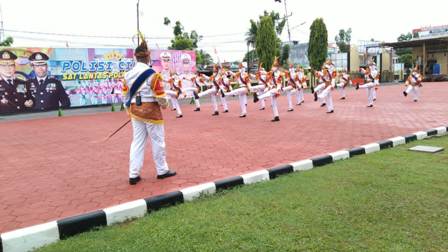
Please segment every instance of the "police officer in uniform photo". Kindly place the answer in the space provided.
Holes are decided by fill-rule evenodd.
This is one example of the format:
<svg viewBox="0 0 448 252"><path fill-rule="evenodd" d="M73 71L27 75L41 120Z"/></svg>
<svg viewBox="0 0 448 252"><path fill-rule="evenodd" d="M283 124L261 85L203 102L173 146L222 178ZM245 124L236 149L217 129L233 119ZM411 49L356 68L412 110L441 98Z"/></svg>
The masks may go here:
<svg viewBox="0 0 448 252"><path fill-rule="evenodd" d="M56 110L60 108L70 108L70 100L60 80L57 79L48 75L48 66L47 61L50 59L47 55L41 52L35 52L29 57L30 63L32 67L35 74L35 77L29 80L29 84L31 89L31 93L35 100L34 110L39 111Z"/></svg>
<svg viewBox="0 0 448 252"><path fill-rule="evenodd" d="M34 103L28 83L25 81L17 78L16 75L15 60L18 58L15 54L8 50L1 50L0 53L0 114L10 114L28 111L31 110Z"/></svg>

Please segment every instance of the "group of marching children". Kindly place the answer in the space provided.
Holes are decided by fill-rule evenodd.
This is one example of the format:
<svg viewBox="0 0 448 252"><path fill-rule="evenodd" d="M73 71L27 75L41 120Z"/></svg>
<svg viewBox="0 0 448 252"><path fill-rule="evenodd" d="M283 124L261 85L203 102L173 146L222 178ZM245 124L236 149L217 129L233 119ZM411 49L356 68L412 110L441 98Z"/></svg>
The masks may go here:
<svg viewBox="0 0 448 252"><path fill-rule="evenodd" d="M238 71L235 73L215 64L212 76L189 74L177 75L162 71L163 82L172 110L176 110L177 118L183 117L179 100L186 99L193 99L195 104L195 111L200 111L200 98L210 96L213 112L212 116L219 116L218 100L222 107L222 113L229 112L227 97L238 97L239 107L239 117L244 119L247 115L248 97L252 93L254 103L259 103L259 110L265 110L267 101L270 102L273 117L272 122L280 121L278 102L278 97L285 94L288 104L287 112L294 112L293 97L297 100L294 105L298 106L304 103L304 90L308 87L307 78L302 67L290 64L289 69L284 71L280 71L280 65L276 57L270 71L266 71L261 64L255 74L246 72L244 65L240 63ZM334 113L334 107L332 93L334 89L338 90L341 101L346 99L345 89L352 84L350 76L345 69L337 72L333 62L328 58L323 65L321 70L315 72L316 84L311 90L315 101L320 101L320 107L326 107L326 113ZM360 72L364 75L364 84L357 84L356 89L367 89L368 107L372 107L376 99L376 91L379 85L379 74L374 62L371 59L366 67L360 68ZM406 82L406 90L402 93L406 96L411 93L414 97L414 101L418 100L422 77L416 67ZM232 88L231 82L237 82L236 88Z"/></svg>

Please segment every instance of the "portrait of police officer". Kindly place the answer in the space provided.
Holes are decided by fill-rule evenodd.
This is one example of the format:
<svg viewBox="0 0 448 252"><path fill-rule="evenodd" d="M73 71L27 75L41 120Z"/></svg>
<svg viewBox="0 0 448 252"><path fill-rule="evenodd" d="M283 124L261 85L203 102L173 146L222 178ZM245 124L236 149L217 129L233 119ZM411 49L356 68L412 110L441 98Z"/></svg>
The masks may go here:
<svg viewBox="0 0 448 252"><path fill-rule="evenodd" d="M0 114L10 114L23 112L30 111L33 106L34 102L32 96L30 88L27 82L16 77L16 69L15 60L18 58L15 54L8 50L1 50L0 53Z"/></svg>
<svg viewBox="0 0 448 252"><path fill-rule="evenodd" d="M49 57L45 53L39 52L34 52L29 58L30 64L35 74L34 78L29 79L30 89L31 87L31 93L35 101L34 111L39 111L56 110L60 108L69 108L71 103L69 98L60 80L57 79L48 75L48 63Z"/></svg>

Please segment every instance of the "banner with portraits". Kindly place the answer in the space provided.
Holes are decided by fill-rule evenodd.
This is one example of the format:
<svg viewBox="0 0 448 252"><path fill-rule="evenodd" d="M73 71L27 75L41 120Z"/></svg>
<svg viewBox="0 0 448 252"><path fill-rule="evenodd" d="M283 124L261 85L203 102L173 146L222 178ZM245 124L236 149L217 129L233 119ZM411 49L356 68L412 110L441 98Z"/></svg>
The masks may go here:
<svg viewBox="0 0 448 252"><path fill-rule="evenodd" d="M122 102L121 92L124 74L134 66L133 49L118 48L4 48L0 50L0 115L53 110L96 105L102 105ZM178 74L195 72L195 51L157 50L151 50L151 64L156 71L168 70Z"/></svg>

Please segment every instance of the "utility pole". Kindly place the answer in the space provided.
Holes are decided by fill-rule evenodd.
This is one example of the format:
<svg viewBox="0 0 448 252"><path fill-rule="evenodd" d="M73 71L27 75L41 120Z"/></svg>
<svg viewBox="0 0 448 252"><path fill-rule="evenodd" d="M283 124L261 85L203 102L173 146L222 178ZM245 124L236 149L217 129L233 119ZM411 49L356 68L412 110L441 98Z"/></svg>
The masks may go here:
<svg viewBox="0 0 448 252"><path fill-rule="evenodd" d="M137 30L139 34L139 31L140 33L139 24L139 4L140 0L138 0L137 3ZM141 44L140 43L140 37L137 33L137 45Z"/></svg>
<svg viewBox="0 0 448 252"><path fill-rule="evenodd" d="M290 30L289 21L288 17L292 15L293 14L289 15L288 16L287 5L286 0L284 0L285 12L286 24L287 22L288 36L289 44L291 44L291 35Z"/></svg>

